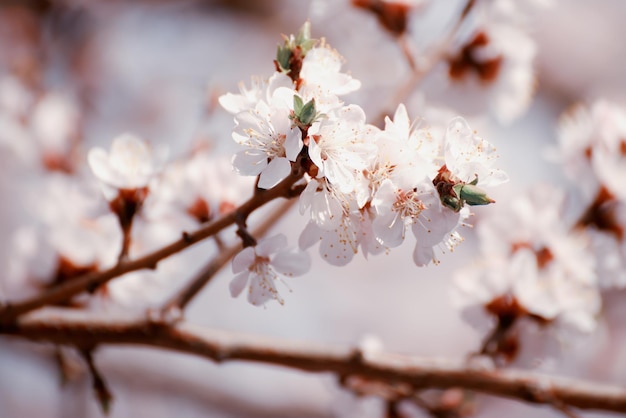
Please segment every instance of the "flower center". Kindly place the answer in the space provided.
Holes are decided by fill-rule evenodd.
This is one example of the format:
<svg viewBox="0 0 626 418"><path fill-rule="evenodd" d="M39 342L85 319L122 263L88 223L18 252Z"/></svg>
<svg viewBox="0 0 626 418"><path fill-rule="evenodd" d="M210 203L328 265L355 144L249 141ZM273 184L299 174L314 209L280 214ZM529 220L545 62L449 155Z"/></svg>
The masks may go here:
<svg viewBox="0 0 626 418"><path fill-rule="evenodd" d="M395 212L399 212L401 217L404 218L416 219L425 208L424 203L419 199L415 190L403 191L399 190L396 195L396 201L393 203L392 208Z"/></svg>

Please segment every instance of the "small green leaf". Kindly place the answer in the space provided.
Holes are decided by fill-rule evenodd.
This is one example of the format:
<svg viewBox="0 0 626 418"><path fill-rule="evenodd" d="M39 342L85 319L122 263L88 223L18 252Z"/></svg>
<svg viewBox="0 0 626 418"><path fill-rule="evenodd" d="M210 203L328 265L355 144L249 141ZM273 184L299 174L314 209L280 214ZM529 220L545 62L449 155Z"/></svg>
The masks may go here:
<svg viewBox="0 0 626 418"><path fill-rule="evenodd" d="M314 47L317 42L317 40L315 39L311 39L309 40L308 40L299 45L300 46L302 50L303 56L307 53Z"/></svg>
<svg viewBox="0 0 626 418"><path fill-rule="evenodd" d="M303 106L299 115L298 116L299 121L304 125L310 125L314 121L317 114L315 103L315 99L308 102Z"/></svg>
<svg viewBox="0 0 626 418"><path fill-rule="evenodd" d="M294 112L296 117L299 118L302 112L303 106L304 105L302 100L298 95L294 95Z"/></svg>
<svg viewBox="0 0 626 418"><path fill-rule="evenodd" d="M300 45L301 46L305 44L303 43L310 41L311 39L311 26L309 21L306 21L300 29L296 37L296 45Z"/></svg>
<svg viewBox="0 0 626 418"><path fill-rule="evenodd" d="M280 46L279 44L277 52L276 59L276 60L283 71L288 71L289 69L289 61L291 57L292 53L292 50L288 47Z"/></svg>

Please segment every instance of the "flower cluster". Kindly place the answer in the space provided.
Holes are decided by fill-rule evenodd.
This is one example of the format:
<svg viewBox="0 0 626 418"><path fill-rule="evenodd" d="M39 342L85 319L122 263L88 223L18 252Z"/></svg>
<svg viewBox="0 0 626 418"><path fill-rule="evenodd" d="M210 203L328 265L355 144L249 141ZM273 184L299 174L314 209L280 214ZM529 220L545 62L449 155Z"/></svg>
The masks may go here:
<svg viewBox="0 0 626 418"><path fill-rule="evenodd" d="M488 351L490 355L503 356L509 360L514 359L519 345L517 340L520 324L530 321L541 326L550 326L562 336L590 333L595 327L601 303L593 255L586 251L587 240L579 234L570 231L564 221L561 209L564 195L554 188L537 186L528 193L516 196L493 210L488 218L479 223L477 228L481 243L482 258L478 262L459 271L455 278L455 302L470 320L482 310L496 318L500 337Z"/></svg>
<svg viewBox="0 0 626 418"><path fill-rule="evenodd" d="M361 83L341 71L341 57L325 43L312 40L308 22L297 36L285 37L284 45L279 46L276 62L277 71L265 82L256 81L249 90L242 86L240 94L226 94L220 98L221 105L235 116L235 127L232 137L241 147L232 160L235 170L240 174L258 176L258 188L272 188L294 170L302 169L305 173L306 186L300 197L300 212L309 214L309 220L300 237L300 248L306 249L318 243L321 257L333 265L346 265L360 249L365 255L382 253L403 243L409 228L416 240L413 256L416 265L422 266L438 260L434 249L452 250L462 239L457 229L468 218L470 205L485 205L493 202L482 189L507 182L507 174L494 167L496 160L495 148L475 133L462 117L454 117L440 135L433 135L427 126L414 126L404 105L399 105L393 119L387 117L383 129L367 123L364 110L356 104L345 104L339 97L358 89Z"/></svg>
<svg viewBox="0 0 626 418"><path fill-rule="evenodd" d="M623 185L626 171L626 110L618 105L604 101L600 101L593 104L590 109L581 105L576 107L561 120L559 136L559 150L560 158L565 170L574 181L583 194L587 208L577 222L577 227L583 230L590 240L590 249L596 258L600 283L603 288L622 288L626 286L626 245L624 241L624 231L626 227L626 196Z"/></svg>

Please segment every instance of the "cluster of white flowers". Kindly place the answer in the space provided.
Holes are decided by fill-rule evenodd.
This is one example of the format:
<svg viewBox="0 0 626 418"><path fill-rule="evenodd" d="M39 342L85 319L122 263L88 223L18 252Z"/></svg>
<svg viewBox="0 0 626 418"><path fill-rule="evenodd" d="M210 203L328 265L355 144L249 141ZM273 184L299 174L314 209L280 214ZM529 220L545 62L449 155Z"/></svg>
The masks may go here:
<svg viewBox="0 0 626 418"><path fill-rule="evenodd" d="M298 173L299 209L307 218L296 251L285 251L286 238L244 242L249 246L232 262L236 276L231 285L231 293L236 296L249 286L249 301L257 306L273 299L282 302L274 282L284 275L293 276L304 273L311 263L305 250L317 244L322 259L337 266L348 264L359 251L366 256L387 252L403 243L410 228L414 243L413 261L420 267L438 261L438 252L451 251L463 239L458 231L470 214L468 206L493 203L484 190L508 180L506 174L495 167L495 148L476 134L462 117L453 117L444 127L412 122L404 105L400 104L382 128L368 124L364 110L359 105L343 103L342 96L359 90L361 83L342 70L342 57L322 40L311 39L308 22L297 35L286 37L278 49L275 62L276 72L266 80L254 79L251 88L242 87L238 94L227 93L218 99L223 107L234 116L235 126L232 136L239 149L231 160L235 172L248 178L257 177L256 188L270 190L291 174ZM232 170L200 149L181 161L165 164L165 152L128 133L114 139L109 150L99 147L91 148L86 159L93 176L82 177L81 161L73 161L74 145L79 136L77 112L58 95L46 97L35 106L32 136L46 142L55 155L55 164L43 158L34 160L49 169L65 168L52 189L68 195L68 206L75 208L42 221L46 248L32 249L29 254L50 253L49 269L41 274L44 283L68 280L84 272L110 267L116 262L111 254L118 250L117 263L155 249L180 236L180 232L232 210L242 201L243 188L252 191L251 182L241 182L242 188L224 186L241 184L229 177ZM6 125L33 106L35 99L17 84L5 81L0 87L1 115L18 115L12 119L3 118L6 133L20 124ZM20 258L15 259L11 283L22 283L29 274ZM108 293L125 301L125 283L134 286L128 278L109 284ZM21 229L14 239L25 245L39 240ZM105 200L93 192L97 185L102 190ZM121 230L110 227L116 217ZM81 239L93 243L81 247ZM46 200L44 194L33 200ZM76 193L63 192L76 188Z"/></svg>
<svg viewBox="0 0 626 418"><path fill-rule="evenodd" d="M543 325L550 324L563 334L586 333L594 330L601 303L593 256L586 250L587 242L582 235L570 231L564 221L562 211L563 193L552 187L537 187L524 194L518 195L497 206L490 212L490 216L478 224L477 228L481 243L482 258L476 263L459 271L455 277L454 300L470 319L480 311L485 311L497 317L507 316L515 320L523 318L533 320Z"/></svg>
<svg viewBox="0 0 626 418"><path fill-rule="evenodd" d="M236 125L232 137L242 148L233 158L234 169L240 174L259 176L258 187L267 189L277 184L295 169L302 168L305 172L306 187L300 197L300 214L309 213L309 220L300 237L300 248L306 249L319 242L319 254L329 263L340 266L349 263L360 248L364 255L381 253L403 243L407 228L411 229L416 240L413 256L416 265L422 266L438 260L434 249L452 250L462 239L457 230L469 216L469 205L485 205L493 202L482 189L507 182L507 174L493 167L496 161L495 148L477 135L462 117L453 117L442 135L432 136L428 128L412 125L404 105L399 105L393 119L386 118L383 130L367 123L365 112L357 105L343 103L339 96L356 90L361 84L341 71L341 57L325 43L310 39L308 24L298 34L285 39L284 45L279 47L276 63L277 71L265 82L256 81L249 90L242 86L240 94L226 94L219 99L223 107L234 115Z"/></svg>
<svg viewBox="0 0 626 418"><path fill-rule="evenodd" d="M566 172L582 192L587 208L578 221L578 226L589 237L591 250L597 260L597 267L600 283L603 288L622 288L626 286L626 244L624 238L624 233L626 226L626 193L623 186L623 180L626 176L626 109L610 102L598 101L589 108L579 105L561 119L559 135L559 149L560 159Z"/></svg>
<svg viewBox="0 0 626 418"><path fill-rule="evenodd" d="M460 270L455 277L454 300L471 322L480 311L495 316L499 324L507 323L509 337L517 335L521 323L533 322L556 332L558 336L584 335L594 330L608 291L626 287L626 247L624 236L626 225L626 197L621 183L626 174L626 110L612 102L600 101L589 107L579 105L563 116L559 128L558 161L575 184L577 191L566 199L563 191L544 185L537 185L528 193L513 197L497 207L478 226L482 257L478 263Z"/></svg>

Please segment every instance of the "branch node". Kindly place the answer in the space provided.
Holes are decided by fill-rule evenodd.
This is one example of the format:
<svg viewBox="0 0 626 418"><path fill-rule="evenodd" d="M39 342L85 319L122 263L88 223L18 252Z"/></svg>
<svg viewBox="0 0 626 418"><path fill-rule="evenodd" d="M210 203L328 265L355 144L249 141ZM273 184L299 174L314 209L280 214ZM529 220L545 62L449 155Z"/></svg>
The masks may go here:
<svg viewBox="0 0 626 418"><path fill-rule="evenodd" d="M149 321L156 324L169 326L173 326L181 322L184 318L184 313L180 306L175 304L169 303L161 309L148 309L146 314Z"/></svg>

